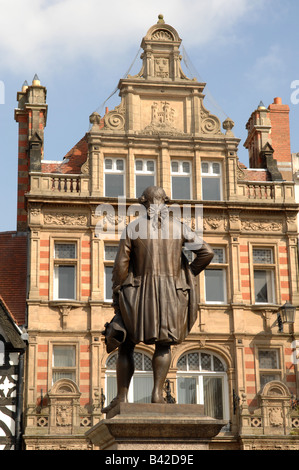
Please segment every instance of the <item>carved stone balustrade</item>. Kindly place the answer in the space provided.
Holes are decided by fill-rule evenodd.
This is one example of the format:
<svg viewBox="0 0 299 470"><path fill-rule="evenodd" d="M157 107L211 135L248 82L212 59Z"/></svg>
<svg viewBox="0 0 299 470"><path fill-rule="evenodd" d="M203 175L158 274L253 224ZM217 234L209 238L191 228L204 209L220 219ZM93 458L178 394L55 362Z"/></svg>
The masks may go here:
<svg viewBox="0 0 299 470"><path fill-rule="evenodd" d="M281 203L292 200L294 201L294 184L291 182L257 182L243 181L238 183L237 188L237 192L238 200L242 201L242 200L258 202Z"/></svg>
<svg viewBox="0 0 299 470"><path fill-rule="evenodd" d="M86 175L78 174L79 175L71 174L49 174L31 173L30 178L30 194L33 195L37 194L50 195L58 195L62 197L66 196L69 197L76 197L79 195L89 195L89 179Z"/></svg>

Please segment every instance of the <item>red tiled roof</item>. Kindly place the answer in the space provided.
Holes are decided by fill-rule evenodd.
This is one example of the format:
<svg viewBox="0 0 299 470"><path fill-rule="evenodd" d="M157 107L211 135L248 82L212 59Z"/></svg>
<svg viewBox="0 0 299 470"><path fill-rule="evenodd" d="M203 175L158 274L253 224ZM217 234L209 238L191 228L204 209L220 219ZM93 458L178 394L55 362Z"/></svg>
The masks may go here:
<svg viewBox="0 0 299 470"><path fill-rule="evenodd" d="M49 163L45 160L42 163L42 173L51 173L74 174L81 174L81 167L87 158L88 150L88 145L87 140L85 135L65 156L61 162Z"/></svg>
<svg viewBox="0 0 299 470"><path fill-rule="evenodd" d="M27 234L14 232L4 232L0 234L0 294L9 311L18 325L22 325L25 324L26 301L27 287Z"/></svg>

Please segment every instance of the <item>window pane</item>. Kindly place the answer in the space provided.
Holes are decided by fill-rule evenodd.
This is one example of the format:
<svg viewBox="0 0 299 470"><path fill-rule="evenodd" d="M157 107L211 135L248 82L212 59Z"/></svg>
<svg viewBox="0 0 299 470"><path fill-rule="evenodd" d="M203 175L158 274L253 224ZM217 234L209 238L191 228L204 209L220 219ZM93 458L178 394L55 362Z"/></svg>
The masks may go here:
<svg viewBox="0 0 299 470"><path fill-rule="evenodd" d="M199 370L199 354L197 353L189 353L188 356L188 366L189 370Z"/></svg>
<svg viewBox="0 0 299 470"><path fill-rule="evenodd" d="M148 356L144 355L144 370L147 371L151 371L152 369L152 361Z"/></svg>
<svg viewBox="0 0 299 470"><path fill-rule="evenodd" d="M140 197L145 189L150 186L154 186L155 182L155 176L153 175L136 175L136 197Z"/></svg>
<svg viewBox="0 0 299 470"><path fill-rule="evenodd" d="M266 303L271 302L273 301L272 294L272 285L271 287L272 282L271 275L272 275L271 271L261 270L254 270L254 279L255 297L255 301L259 303Z"/></svg>
<svg viewBox="0 0 299 470"><path fill-rule="evenodd" d="M58 270L58 299L75 299L75 266L67 266L61 265L56 267Z"/></svg>
<svg viewBox="0 0 299 470"><path fill-rule="evenodd" d="M204 370L208 370L210 371L212 369L211 364L211 354L201 353L201 369Z"/></svg>
<svg viewBox="0 0 299 470"><path fill-rule="evenodd" d="M75 259L76 257L76 246L74 243L70 244L65 244L55 243L55 258L58 259Z"/></svg>
<svg viewBox="0 0 299 470"><path fill-rule="evenodd" d="M70 379L74 381L75 381L75 372L69 371L64 372L60 371L55 371L54 370L52 379L53 383L61 379Z"/></svg>
<svg viewBox="0 0 299 470"><path fill-rule="evenodd" d="M140 353L135 352L134 355L135 370L143 370L142 358L142 354Z"/></svg>
<svg viewBox="0 0 299 470"><path fill-rule="evenodd" d="M187 356L185 355L181 357L177 363L178 370L187 370Z"/></svg>
<svg viewBox="0 0 299 470"><path fill-rule="evenodd" d="M205 200L221 200L220 187L220 178L215 178L211 177L207 178L206 177L202 177L202 199Z"/></svg>
<svg viewBox="0 0 299 470"><path fill-rule="evenodd" d="M220 164L218 163L213 163L212 166L212 170L213 174L221 175L220 174Z"/></svg>
<svg viewBox="0 0 299 470"><path fill-rule="evenodd" d="M203 162L201 165L202 173L208 173L209 171L209 166L207 162Z"/></svg>
<svg viewBox="0 0 299 470"><path fill-rule="evenodd" d="M105 300L112 300L112 274L113 266L105 266Z"/></svg>
<svg viewBox="0 0 299 470"><path fill-rule="evenodd" d="M114 354L108 358L106 365L107 369L112 370L116 370L116 364L117 358L117 354Z"/></svg>
<svg viewBox="0 0 299 470"><path fill-rule="evenodd" d="M171 165L172 172L178 172L179 167L178 162L172 162Z"/></svg>
<svg viewBox="0 0 299 470"><path fill-rule="evenodd" d="M105 245L105 260L108 261L114 261L118 250L118 246L109 245Z"/></svg>
<svg viewBox="0 0 299 470"><path fill-rule="evenodd" d="M205 282L206 302L225 302L224 281L224 270L215 269L206 269L205 272Z"/></svg>
<svg viewBox="0 0 299 470"><path fill-rule="evenodd" d="M143 161L141 160L136 160L135 163L135 167L136 171L142 171L143 169Z"/></svg>
<svg viewBox="0 0 299 470"><path fill-rule="evenodd" d="M124 169L124 161L122 160L116 160L116 169L119 171L123 171Z"/></svg>
<svg viewBox="0 0 299 470"><path fill-rule="evenodd" d="M133 387L134 399L134 403L149 403L151 402L151 398L153 386L153 377L141 376L135 375L133 379Z"/></svg>
<svg viewBox="0 0 299 470"><path fill-rule="evenodd" d="M278 374L272 375L274 374L261 374L260 377L260 382L261 388L269 382L275 380L280 380L280 375Z"/></svg>
<svg viewBox="0 0 299 470"><path fill-rule="evenodd" d="M105 159L105 169L107 170L111 170L113 166L112 166L113 164L112 159Z"/></svg>
<svg viewBox="0 0 299 470"><path fill-rule="evenodd" d="M262 369L276 369L278 368L277 357L277 351L273 350L271 351L259 351L259 368Z"/></svg>
<svg viewBox="0 0 299 470"><path fill-rule="evenodd" d="M190 173L190 166L189 162L183 162L183 172L186 173Z"/></svg>
<svg viewBox="0 0 299 470"><path fill-rule="evenodd" d="M214 253L214 257L212 261L212 263L225 263L224 250L223 248L213 248Z"/></svg>
<svg viewBox="0 0 299 470"><path fill-rule="evenodd" d="M214 371L224 371L224 367L223 364L220 359L219 359L215 356L213 356L214 367Z"/></svg>
<svg viewBox="0 0 299 470"><path fill-rule="evenodd" d="M56 367L74 367L75 365L75 347L73 346L54 346L53 349L53 366Z"/></svg>
<svg viewBox="0 0 299 470"><path fill-rule="evenodd" d="M151 160L147 161L147 171L152 172L154 172L154 161L149 161Z"/></svg>
<svg viewBox="0 0 299 470"><path fill-rule="evenodd" d="M190 177L172 177L172 198L175 199L190 199Z"/></svg>
<svg viewBox="0 0 299 470"><path fill-rule="evenodd" d="M107 381L106 400L106 404L108 404L116 397L117 393L117 384L116 377L114 376L107 376Z"/></svg>
<svg viewBox="0 0 299 470"><path fill-rule="evenodd" d="M207 377L203 376L204 394L204 415L217 419L223 419L223 410L222 387L222 379L219 377Z"/></svg>
<svg viewBox="0 0 299 470"><path fill-rule="evenodd" d="M105 196L110 197L124 196L124 175L116 174L106 174L105 177Z"/></svg>
<svg viewBox="0 0 299 470"><path fill-rule="evenodd" d="M192 377L178 377L178 403L181 404L195 404L197 403L196 394L196 378Z"/></svg>
<svg viewBox="0 0 299 470"><path fill-rule="evenodd" d="M269 264L273 263L272 249L253 249L253 261L254 263L265 264Z"/></svg>

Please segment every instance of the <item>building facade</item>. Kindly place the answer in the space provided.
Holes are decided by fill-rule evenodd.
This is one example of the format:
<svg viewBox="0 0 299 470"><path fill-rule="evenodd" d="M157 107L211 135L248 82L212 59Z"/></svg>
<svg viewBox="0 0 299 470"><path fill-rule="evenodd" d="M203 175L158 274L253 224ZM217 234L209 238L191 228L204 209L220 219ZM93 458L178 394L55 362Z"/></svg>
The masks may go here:
<svg viewBox="0 0 299 470"><path fill-rule="evenodd" d="M227 420L228 424L210 445L214 449L298 448L299 415L292 406L298 393L298 377L294 350L298 332L298 321L281 326L280 307L287 302L299 306L297 238L297 214L289 148L280 149L281 132L287 133L288 113L283 105L275 103L268 108L260 105L248 121L248 138L245 144L250 153L250 169L241 164L237 156L239 141L233 133L234 122L227 118L223 123L204 107L204 84L186 76L181 67L180 46L181 40L176 30L159 17L159 21L149 29L142 41L141 71L119 81L120 104L102 117L94 112L90 117L90 129L60 162L48 162L43 159L44 130L47 116L46 90L37 77L19 93L15 118L19 125L19 162L18 229L29 233L28 344L24 404L24 448L29 450L46 449L92 449L84 433L103 418L101 409L115 394L115 353L107 354L102 333L105 323L113 317L111 301L111 273L121 231L136 215L138 197L149 184L162 186L171 200L171 206L178 216L197 229L196 208L203 207L203 238L214 248L215 256L211 264L198 278L198 319L185 342L172 348L172 361L165 390L178 403L203 403L207 415ZM130 391L130 401L141 402L149 400L152 383L151 365L152 347L140 344L135 349L136 369ZM281 129L280 118L286 126Z"/></svg>
<svg viewBox="0 0 299 470"><path fill-rule="evenodd" d="M5 232L0 234L0 355L0 450L18 450L22 449L23 413L24 372L25 352L27 344L27 334L23 327L26 320L27 263L27 233Z"/></svg>

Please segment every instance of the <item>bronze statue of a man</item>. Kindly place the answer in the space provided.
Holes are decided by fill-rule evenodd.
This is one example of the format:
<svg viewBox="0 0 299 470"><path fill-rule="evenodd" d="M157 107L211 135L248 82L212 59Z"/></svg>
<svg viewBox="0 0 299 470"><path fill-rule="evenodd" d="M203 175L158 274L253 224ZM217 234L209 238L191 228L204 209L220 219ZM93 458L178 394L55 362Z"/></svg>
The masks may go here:
<svg viewBox="0 0 299 470"><path fill-rule="evenodd" d="M134 363L133 354L135 345L141 342L148 344L156 344L152 362L154 384L151 399L152 403L165 403L163 396L163 386L169 369L171 358L171 345L181 343L189 333L197 318L196 277L211 261L214 255L213 250L192 231L174 217L170 217L166 203L170 201L161 187L152 186L145 189L139 201L145 208L145 214L129 224L122 235L114 265L112 278L113 284L113 303L116 315L110 324L106 324L106 339L107 351L110 352L116 344L114 340L121 337L116 367L117 375L117 395L107 407L102 410L105 414L119 402L126 402L130 382L134 372ZM187 242L196 256L191 265L183 253L183 247Z"/></svg>

